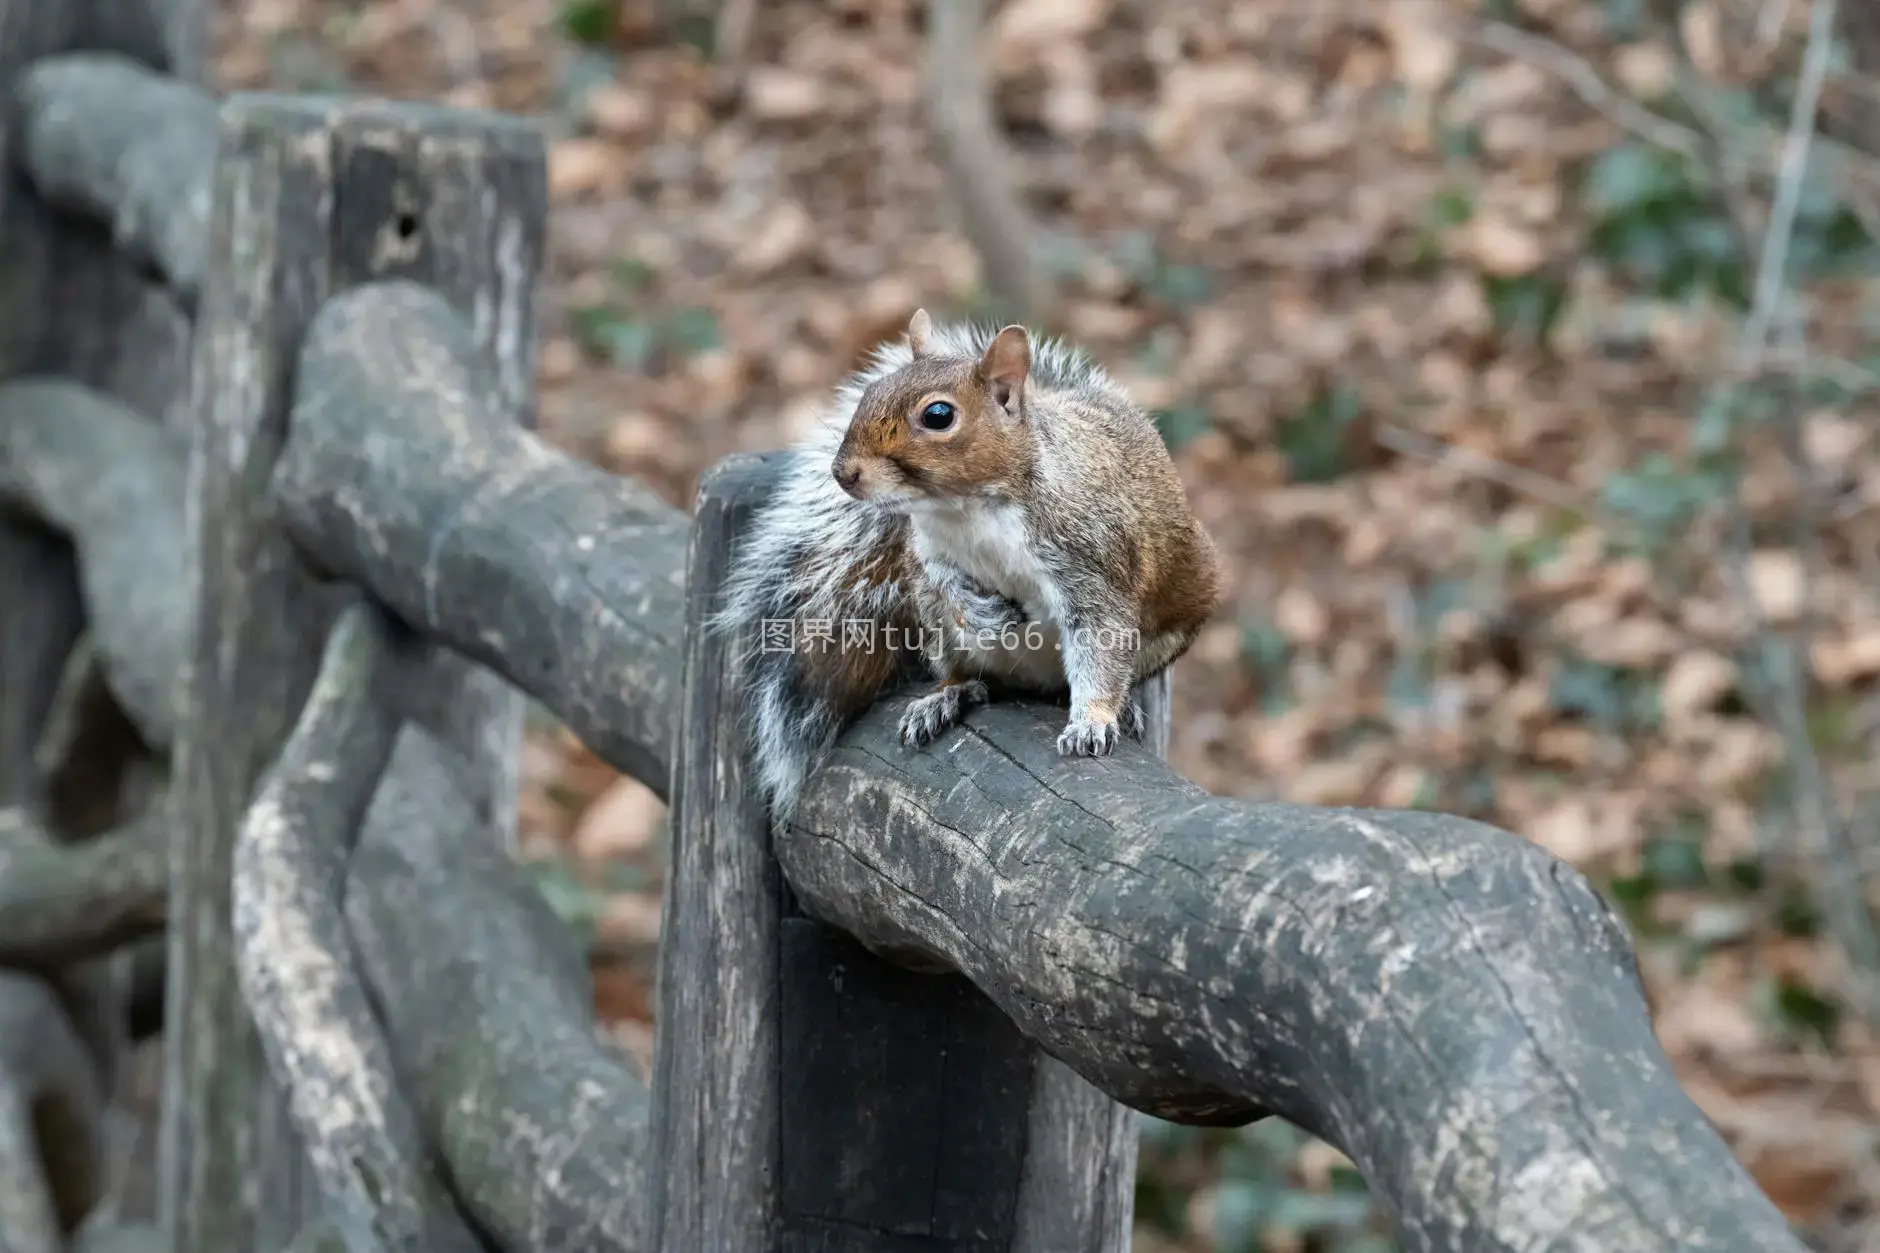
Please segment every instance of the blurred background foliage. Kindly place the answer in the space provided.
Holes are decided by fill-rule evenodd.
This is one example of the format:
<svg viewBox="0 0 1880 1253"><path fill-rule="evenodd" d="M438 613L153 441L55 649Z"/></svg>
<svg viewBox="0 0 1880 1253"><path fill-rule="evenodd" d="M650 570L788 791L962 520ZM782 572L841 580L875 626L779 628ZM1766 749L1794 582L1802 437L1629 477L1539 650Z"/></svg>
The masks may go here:
<svg viewBox="0 0 1880 1253"><path fill-rule="evenodd" d="M1215 793L1320 804L1438 807L1515 830L1582 868L1631 924L1659 1035L1686 1088L1815 1248L1876 1248L1880 1201L1880 950L1872 920L1880 636L1875 245L1880 229L1880 25L1865 6L1816 0L1010 0L960 4L968 36L941 31L914 0L227 0L217 35L225 84L340 88L506 109L537 118L552 138L552 277L543 297L540 423L554 441L688 505L701 470L730 451L777 446L810 429L827 388L920 305L951 316L1025 317L1090 347L1151 410L1231 568L1226 606L1178 669L1174 764ZM597 1004L624 1049L646 1058L664 850L661 807L544 720L530 732L524 827L545 894L592 940ZM1136 1210L1139 1250L1383 1253L1389 1228L1341 1154L1280 1121L1208 1132L1145 1120ZM949 125L943 105L965 98L991 125Z"/></svg>

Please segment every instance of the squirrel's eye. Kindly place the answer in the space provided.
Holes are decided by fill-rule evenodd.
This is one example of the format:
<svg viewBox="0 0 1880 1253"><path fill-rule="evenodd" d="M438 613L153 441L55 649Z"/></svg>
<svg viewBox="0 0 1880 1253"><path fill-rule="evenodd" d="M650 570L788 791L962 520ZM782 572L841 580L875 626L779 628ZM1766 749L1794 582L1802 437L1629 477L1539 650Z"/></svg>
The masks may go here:
<svg viewBox="0 0 1880 1253"><path fill-rule="evenodd" d="M937 401L925 407L920 414L920 421L923 428L932 431L944 431L952 425L955 419L955 409L952 404L942 401Z"/></svg>

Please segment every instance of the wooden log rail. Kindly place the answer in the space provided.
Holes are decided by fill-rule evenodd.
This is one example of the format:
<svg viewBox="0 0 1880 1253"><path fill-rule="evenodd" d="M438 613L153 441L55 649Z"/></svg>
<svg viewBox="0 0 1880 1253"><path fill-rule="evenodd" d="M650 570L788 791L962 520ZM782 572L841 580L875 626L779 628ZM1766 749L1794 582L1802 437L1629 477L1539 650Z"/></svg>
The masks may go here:
<svg viewBox="0 0 1880 1253"><path fill-rule="evenodd" d="M17 541L6 578L67 576L70 605L29 622L57 689L28 699L0 685L0 720L32 738L31 771L0 818L0 1245L29 1249L659 1250L663 1253L1120 1253L1129 1246L1135 1110L1204 1125L1283 1115L1349 1153L1415 1250L1799 1251L1803 1247L1675 1081L1653 1035L1625 931L1579 874L1520 837L1442 814L1249 805L1209 796L1162 765L1167 688L1151 690L1157 735L1101 761L1058 758L1055 710L998 704L923 753L899 748L889 701L845 735L787 828L771 830L749 797L721 640L700 630L775 462L741 456L713 471L689 520L634 483L569 460L532 434L532 302L545 218L540 137L502 117L377 102L239 95L225 101L96 53L0 65L21 110L11 146L48 222L95 221L188 328L193 380L185 396L126 392L103 370L26 351L0 388L0 501ZM582 954L510 858L519 692L544 704L611 763L669 798L673 832L653 1084L595 1035ZM98 962L167 928L167 1056L159 1225L79 1223L103 1194L99 1125L110 1068L75 1067ZM61 804L155 756L171 758L170 779L127 806ZM158 154L101 99L106 89L180 128Z"/></svg>

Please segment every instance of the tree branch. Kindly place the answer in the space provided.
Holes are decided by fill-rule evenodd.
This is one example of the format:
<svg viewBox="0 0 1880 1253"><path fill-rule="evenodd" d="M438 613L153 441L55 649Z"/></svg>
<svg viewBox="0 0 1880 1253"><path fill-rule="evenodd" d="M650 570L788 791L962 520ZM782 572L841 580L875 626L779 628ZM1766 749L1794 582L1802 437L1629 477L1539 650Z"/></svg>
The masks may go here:
<svg viewBox="0 0 1880 1253"><path fill-rule="evenodd" d="M985 66L983 0L939 0L926 6L927 49L923 73L930 135L949 191L959 207L965 233L980 254L984 279L1012 320L1038 322L1052 317L1056 302L1054 287L1037 259L1036 228L1017 190L1015 159L998 131L992 108L993 89Z"/></svg>

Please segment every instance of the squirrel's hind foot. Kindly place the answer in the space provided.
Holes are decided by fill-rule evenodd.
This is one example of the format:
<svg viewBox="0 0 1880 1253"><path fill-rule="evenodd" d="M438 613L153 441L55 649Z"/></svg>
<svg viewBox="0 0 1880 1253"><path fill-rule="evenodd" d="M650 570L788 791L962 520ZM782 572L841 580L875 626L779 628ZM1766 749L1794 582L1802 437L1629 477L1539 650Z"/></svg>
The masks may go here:
<svg viewBox="0 0 1880 1253"><path fill-rule="evenodd" d="M1123 704L1119 712L1118 727L1123 734L1138 742L1144 741L1147 730L1147 717L1138 699L1132 695Z"/></svg>
<svg viewBox="0 0 1880 1253"><path fill-rule="evenodd" d="M946 684L928 694L908 703L900 725L900 742L909 747L922 747L932 742L947 730L958 723L966 710L974 705L986 703L989 698L989 691L984 681L973 679Z"/></svg>

